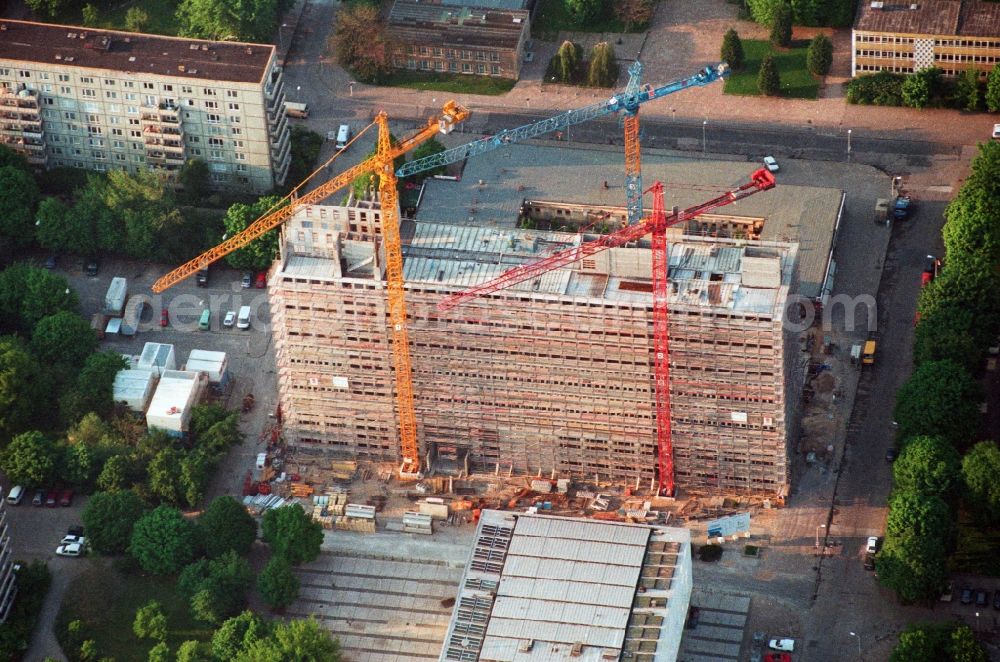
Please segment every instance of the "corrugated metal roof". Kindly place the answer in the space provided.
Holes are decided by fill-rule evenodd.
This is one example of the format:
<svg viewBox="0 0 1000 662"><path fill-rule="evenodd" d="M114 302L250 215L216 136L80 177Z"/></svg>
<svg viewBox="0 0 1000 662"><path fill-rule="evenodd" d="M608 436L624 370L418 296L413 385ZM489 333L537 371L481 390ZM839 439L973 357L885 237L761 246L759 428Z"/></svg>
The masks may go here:
<svg viewBox="0 0 1000 662"><path fill-rule="evenodd" d="M284 265L283 274L294 277L312 279L332 279L336 278L336 273L335 266L332 260L323 258L313 257L298 255L290 255Z"/></svg>
<svg viewBox="0 0 1000 662"><path fill-rule="evenodd" d="M498 595L557 601L574 601L582 604L621 607L627 607L631 604L635 586L616 586L578 581L516 577L509 576L505 573L497 590Z"/></svg>
<svg viewBox="0 0 1000 662"><path fill-rule="evenodd" d="M601 523L586 521L564 519L520 518L515 531L518 536L534 536L548 538L559 538L575 541L588 541L611 542L619 544L645 546L649 536L649 530L644 528L622 527L610 527Z"/></svg>

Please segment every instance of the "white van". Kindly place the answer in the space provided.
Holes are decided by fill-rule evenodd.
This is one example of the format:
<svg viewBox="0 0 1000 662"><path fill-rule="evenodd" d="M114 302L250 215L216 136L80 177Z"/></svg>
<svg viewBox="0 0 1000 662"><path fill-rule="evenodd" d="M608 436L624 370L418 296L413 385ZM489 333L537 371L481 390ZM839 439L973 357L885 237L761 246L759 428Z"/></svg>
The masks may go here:
<svg viewBox="0 0 1000 662"><path fill-rule="evenodd" d="M349 125L345 124L339 125L336 141L336 149L340 150L345 148L351 136L351 131Z"/></svg>
<svg viewBox="0 0 1000 662"><path fill-rule="evenodd" d="M300 119L306 119L309 115L309 109L306 103L291 102L287 101L284 104L287 116Z"/></svg>
<svg viewBox="0 0 1000 662"><path fill-rule="evenodd" d="M12 487L6 498L7 502L12 505L18 505L23 498L24 493L24 489L21 485L17 485Z"/></svg>
<svg viewBox="0 0 1000 662"><path fill-rule="evenodd" d="M256 460L256 469L261 470L265 469L267 457L266 453L258 453Z"/></svg>
<svg viewBox="0 0 1000 662"><path fill-rule="evenodd" d="M237 328L242 329L246 329L250 328L251 306L242 306L239 311L237 322Z"/></svg>

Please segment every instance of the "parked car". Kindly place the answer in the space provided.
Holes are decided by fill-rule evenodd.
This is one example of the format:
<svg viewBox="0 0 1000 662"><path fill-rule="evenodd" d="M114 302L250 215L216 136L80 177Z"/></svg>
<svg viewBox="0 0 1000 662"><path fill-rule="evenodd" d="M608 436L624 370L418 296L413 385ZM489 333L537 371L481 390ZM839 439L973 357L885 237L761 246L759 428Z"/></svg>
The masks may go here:
<svg viewBox="0 0 1000 662"><path fill-rule="evenodd" d="M58 546L55 553L60 556L73 557L78 557L84 555L86 550L86 543L76 542Z"/></svg>
<svg viewBox="0 0 1000 662"><path fill-rule="evenodd" d="M986 606L989 602L990 592L983 589L977 589L975 595L975 603L977 607L982 607Z"/></svg>
<svg viewBox="0 0 1000 662"><path fill-rule="evenodd" d="M72 526L68 528L67 533L68 536L73 536L82 537L84 534L84 528L81 526Z"/></svg>
<svg viewBox="0 0 1000 662"><path fill-rule="evenodd" d="M994 124L993 127L992 134L992 138L996 139L1000 139L1000 124Z"/></svg>
<svg viewBox="0 0 1000 662"><path fill-rule="evenodd" d="M86 538L82 536L72 535L65 535L60 542L60 545L64 545L76 543L85 544Z"/></svg>
<svg viewBox="0 0 1000 662"><path fill-rule="evenodd" d="M59 493L55 490L49 490L46 495L45 506L52 508L56 507L58 501Z"/></svg>
<svg viewBox="0 0 1000 662"><path fill-rule="evenodd" d="M941 262L933 255L927 255L925 258L923 271L921 275L921 286L925 287L935 279L939 272Z"/></svg>
<svg viewBox="0 0 1000 662"><path fill-rule="evenodd" d="M875 559L873 554L866 554L863 567L867 571L875 571Z"/></svg>
<svg viewBox="0 0 1000 662"><path fill-rule="evenodd" d="M265 288L267 283L267 275L266 271L259 271L256 275L254 286L259 289Z"/></svg>
<svg viewBox="0 0 1000 662"><path fill-rule="evenodd" d="M971 604L973 599L973 593L971 588L967 587L962 589L960 596L960 604L966 605Z"/></svg>
<svg viewBox="0 0 1000 662"><path fill-rule="evenodd" d="M57 265L57 257L55 254L51 254L46 257L44 264L44 268L51 270L55 269Z"/></svg>
<svg viewBox="0 0 1000 662"><path fill-rule="evenodd" d="M163 327L167 327L169 324L169 314L168 309L165 307L161 309L160 326Z"/></svg>
<svg viewBox="0 0 1000 662"><path fill-rule="evenodd" d="M763 159L763 163L769 172L777 172L780 170L779 166L773 156L765 156Z"/></svg>
<svg viewBox="0 0 1000 662"><path fill-rule="evenodd" d="M898 456L898 451L893 447L888 449L887 450L885 456L886 462L893 463Z"/></svg>
<svg viewBox="0 0 1000 662"><path fill-rule="evenodd" d="M787 652L794 652L794 639L788 638L782 638L780 639L771 639L769 643L769 648L773 650Z"/></svg>
<svg viewBox="0 0 1000 662"><path fill-rule="evenodd" d="M249 272L245 272L242 277L241 281L241 285L243 289L251 288L253 280L253 275Z"/></svg>
<svg viewBox="0 0 1000 662"><path fill-rule="evenodd" d="M62 491L59 502L60 506L64 507L68 507L72 505L73 498L74 494L72 490L67 489Z"/></svg>
<svg viewBox="0 0 1000 662"><path fill-rule="evenodd" d="M204 268L197 271L196 278L196 285L199 287L207 287L209 279L209 268Z"/></svg>
<svg viewBox="0 0 1000 662"><path fill-rule="evenodd" d="M879 538L875 536L870 536L872 537L868 537L866 547L866 553L873 554L877 553L879 545Z"/></svg>
<svg viewBox="0 0 1000 662"><path fill-rule="evenodd" d="M100 262L99 258L95 257L89 257L85 262L85 270L88 276L94 277L98 275L100 266Z"/></svg>
<svg viewBox="0 0 1000 662"><path fill-rule="evenodd" d="M792 659L790 653L780 652L769 652L764 657L764 662L791 662Z"/></svg>
<svg viewBox="0 0 1000 662"><path fill-rule="evenodd" d="M234 326L236 318L236 314L235 311L228 311L225 316L222 323L224 327L230 328Z"/></svg>
<svg viewBox="0 0 1000 662"><path fill-rule="evenodd" d="M45 491L40 489L36 490L35 494L32 500L32 506L43 506L45 499Z"/></svg>

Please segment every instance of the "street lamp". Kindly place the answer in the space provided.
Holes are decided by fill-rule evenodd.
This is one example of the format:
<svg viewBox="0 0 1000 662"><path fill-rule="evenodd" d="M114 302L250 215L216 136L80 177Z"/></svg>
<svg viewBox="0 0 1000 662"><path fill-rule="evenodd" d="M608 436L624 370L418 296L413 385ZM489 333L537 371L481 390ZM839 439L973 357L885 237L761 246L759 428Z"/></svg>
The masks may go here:
<svg viewBox="0 0 1000 662"><path fill-rule="evenodd" d="M851 140L852 130L848 128L847 135L847 158L850 162L851 148Z"/></svg>
<svg viewBox="0 0 1000 662"><path fill-rule="evenodd" d="M860 635L852 631L853 632L849 632L850 636L856 637L858 641L859 660L862 659L862 651L861 640Z"/></svg>
<svg viewBox="0 0 1000 662"><path fill-rule="evenodd" d="M353 97L353 81L349 82L349 96L352 97Z"/></svg>
<svg viewBox="0 0 1000 662"><path fill-rule="evenodd" d="M675 122L676 120L676 110L675 108L671 108L672 116L672 121Z"/></svg>
<svg viewBox="0 0 1000 662"><path fill-rule="evenodd" d="M707 152L707 140L706 136L707 126L707 119L703 121L703 156L705 156Z"/></svg>
<svg viewBox="0 0 1000 662"><path fill-rule="evenodd" d="M301 97L300 93L301 89L301 86L296 86L296 100L301 103Z"/></svg>
<svg viewBox="0 0 1000 662"><path fill-rule="evenodd" d="M975 612L976 620L976 631L979 632L980 630L980 612L976 611L978 612Z"/></svg>
<svg viewBox="0 0 1000 662"><path fill-rule="evenodd" d="M816 531L815 548L819 548L820 544L819 539L819 535L820 529L824 529L826 528L826 524L820 524L816 526Z"/></svg>

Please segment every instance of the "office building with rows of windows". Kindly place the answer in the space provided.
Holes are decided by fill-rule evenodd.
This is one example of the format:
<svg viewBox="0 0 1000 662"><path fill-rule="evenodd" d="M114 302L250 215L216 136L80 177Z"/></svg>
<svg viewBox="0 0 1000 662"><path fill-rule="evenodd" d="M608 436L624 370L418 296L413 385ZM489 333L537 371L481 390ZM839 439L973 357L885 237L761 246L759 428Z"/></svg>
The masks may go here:
<svg viewBox="0 0 1000 662"><path fill-rule="evenodd" d="M517 79L525 53L525 46L530 34L530 14L527 0L479 0L475 3L447 0L431 3L408 0L397 0L391 10L387 26L387 33L393 46L392 63L397 68L431 72L478 75Z"/></svg>
<svg viewBox="0 0 1000 662"><path fill-rule="evenodd" d="M283 77L273 45L207 41L8 20L0 23L0 142L25 153L30 163L39 168L76 167L100 171L122 168L132 172L153 167L173 179L187 159L202 158L208 165L215 187L263 193L284 182L290 162L289 129L285 114Z"/></svg>
<svg viewBox="0 0 1000 662"><path fill-rule="evenodd" d="M852 33L852 76L881 71L908 74L929 67L939 67L946 76L954 76L969 68L978 70L983 77L1000 61L1000 4L983 0L864 0L860 5Z"/></svg>

